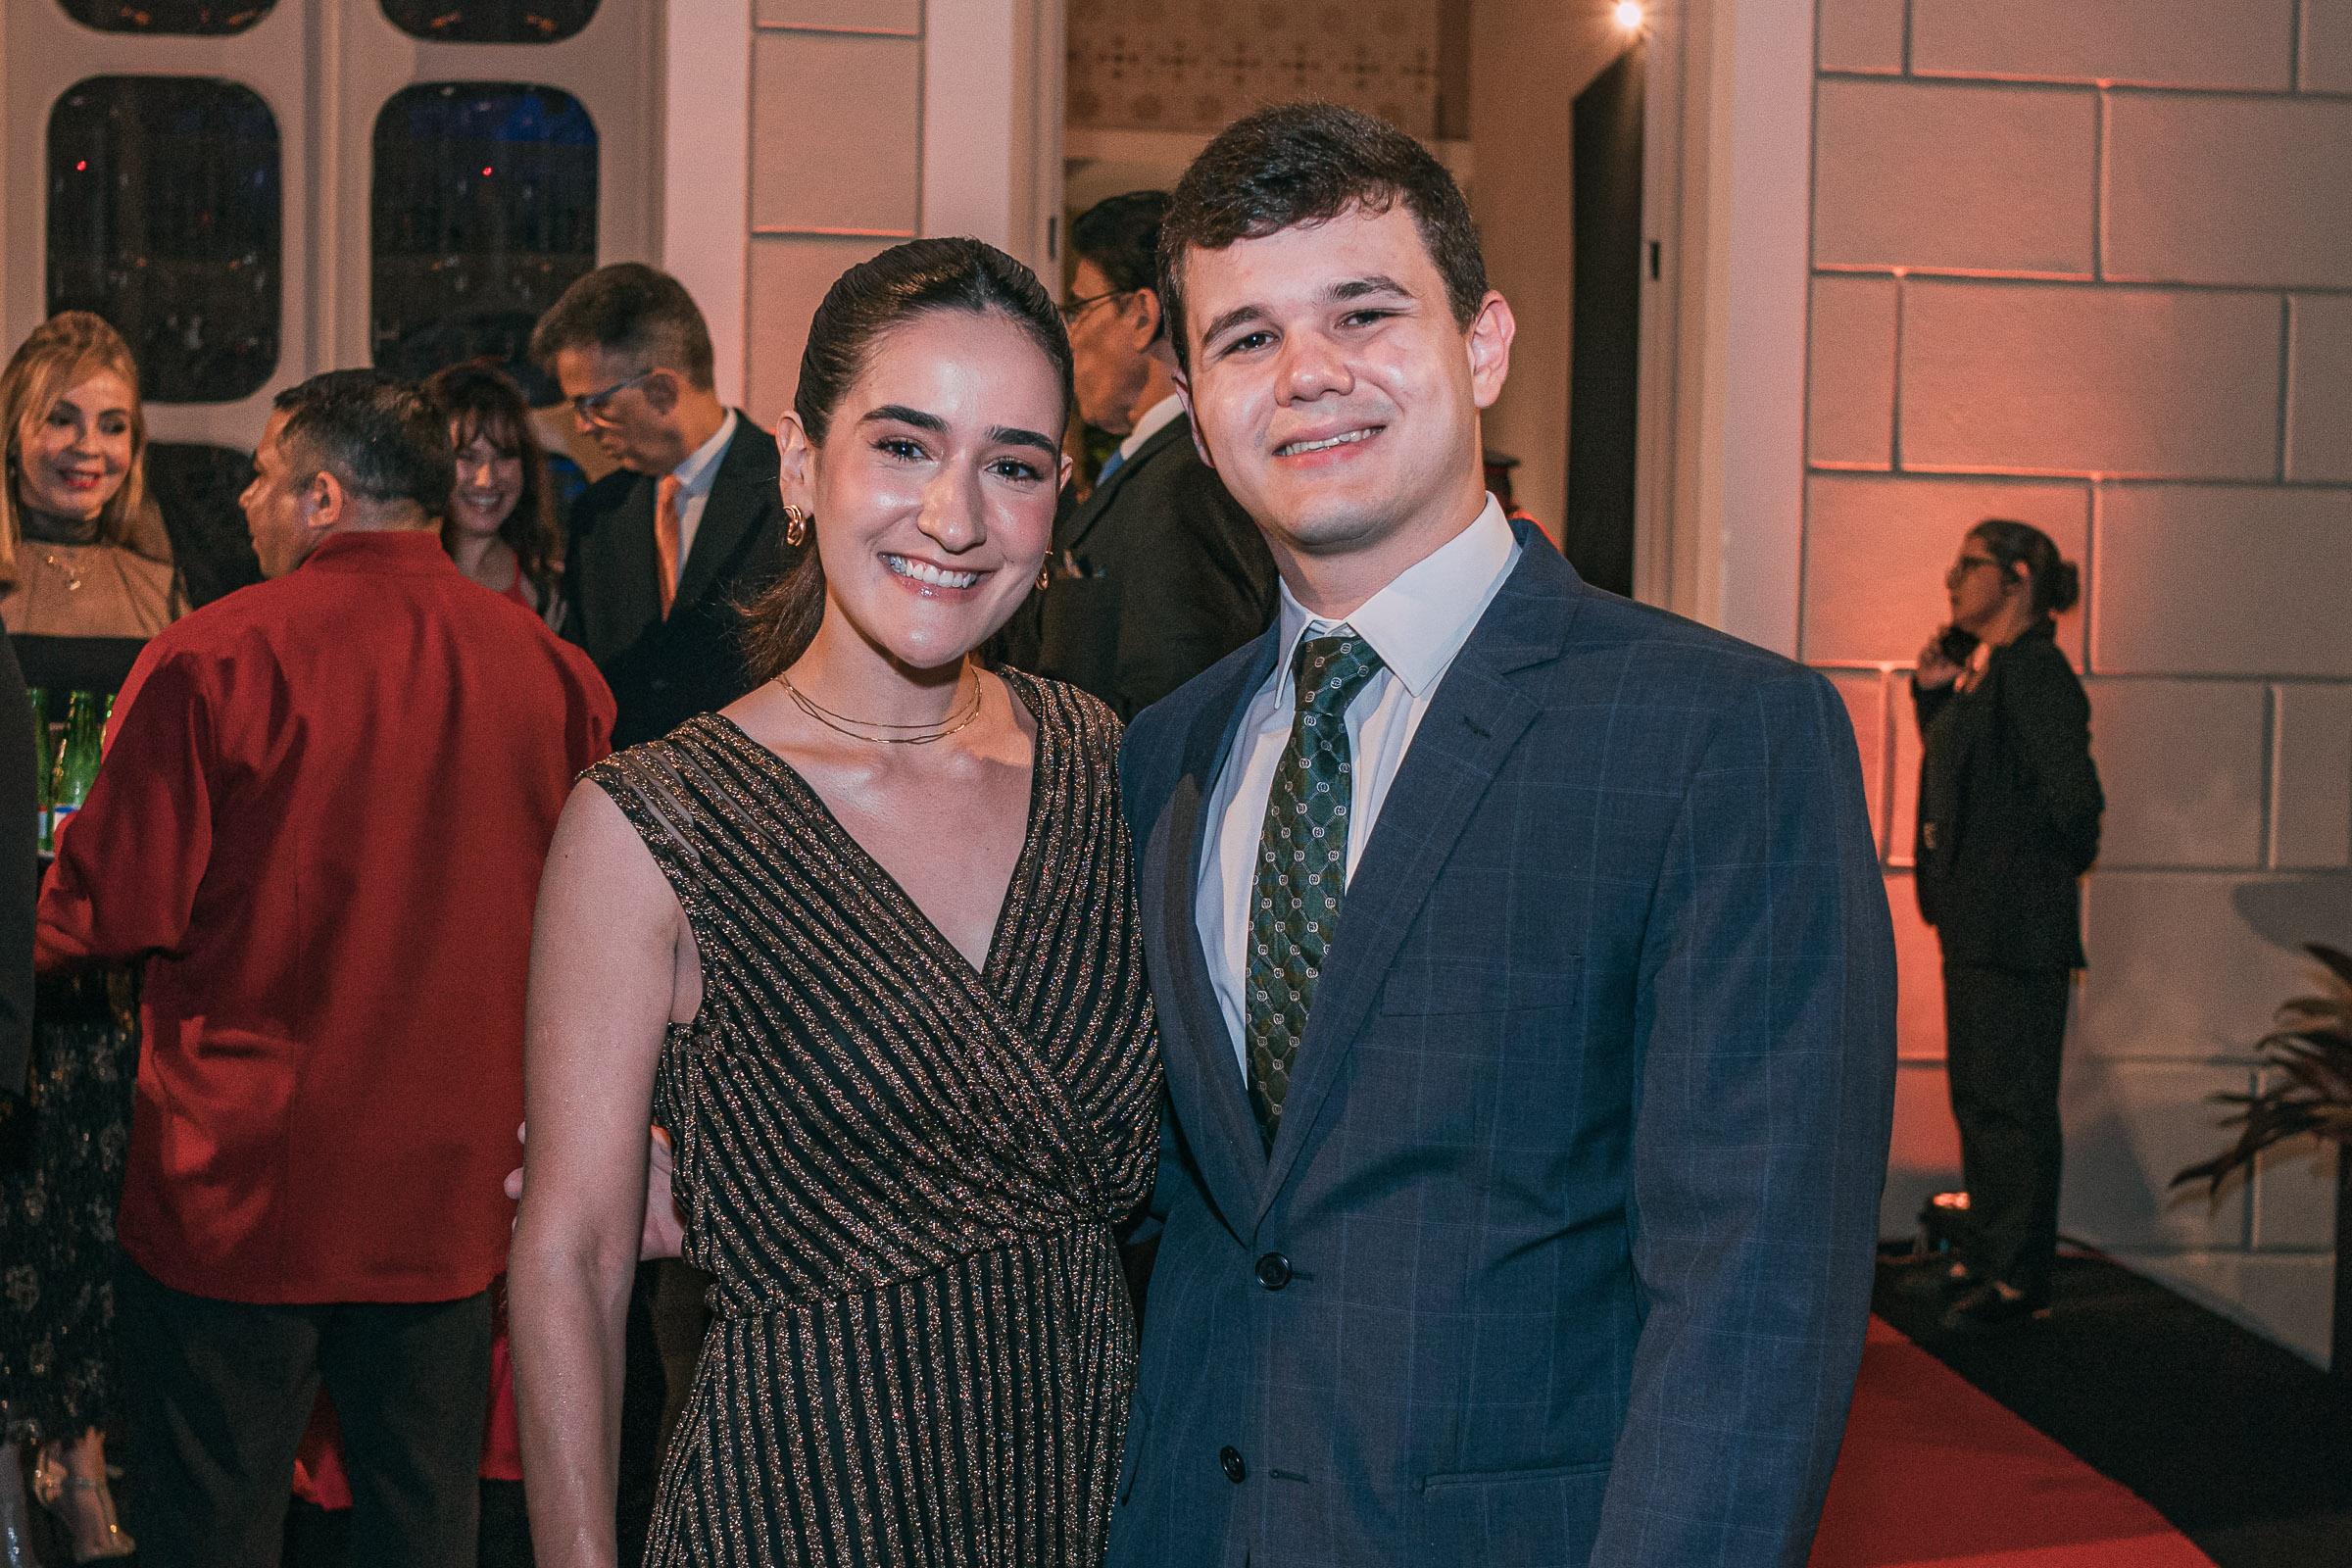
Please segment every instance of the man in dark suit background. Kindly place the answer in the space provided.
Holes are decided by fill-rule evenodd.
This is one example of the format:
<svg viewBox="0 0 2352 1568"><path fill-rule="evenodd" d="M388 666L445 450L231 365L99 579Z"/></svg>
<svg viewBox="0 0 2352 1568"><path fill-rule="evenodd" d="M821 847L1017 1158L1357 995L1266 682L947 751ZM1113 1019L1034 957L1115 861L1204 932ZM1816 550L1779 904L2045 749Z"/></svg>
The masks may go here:
<svg viewBox="0 0 2352 1568"><path fill-rule="evenodd" d="M1263 530L1283 581L1276 625L1130 725L1121 765L1167 1078L1155 1265L1109 1556L1112 1568L1469 1564L1559 1568L1799 1568L1839 1444L1864 1332L1892 1100L1892 941L1849 722L1821 675L1713 631L1592 589L1483 490L1479 423L1506 377L1513 318L1489 287L1466 203L1441 165L1394 126L1322 104L1252 114L1212 141L1176 189L1163 234L1163 293L1203 452Z"/></svg>
<svg viewBox="0 0 2352 1568"><path fill-rule="evenodd" d="M1191 422L1183 410L1156 283L1156 251L1166 193L1141 190L1101 201L1071 223L1072 297L1063 308L1072 342L1078 409L1086 423L1123 438L1085 503L1057 521L1050 584L1037 600L1035 669L1100 696L1127 718L1263 630L1273 614L1276 580L1272 562L1254 526L1193 448Z"/></svg>
<svg viewBox="0 0 2352 1568"><path fill-rule="evenodd" d="M581 427L619 466L582 494L572 513L564 590L568 606L564 635L585 647L612 689L618 708L615 748L662 736L688 717L724 707L755 684L738 644L739 603L784 566L775 446L767 432L716 397L710 338L701 314L681 284L654 268L632 263L603 267L572 283L532 333L531 353L560 382Z"/></svg>
<svg viewBox="0 0 2352 1568"><path fill-rule="evenodd" d="M756 684L739 642L740 605L781 571L792 549L782 538L777 451L770 434L715 395L712 343L702 315L681 283L651 267L630 263L600 268L571 284L534 328L530 354L555 375L580 426L619 466L581 495L572 512L565 573L566 638L586 648L615 698L614 749L661 737L687 718L730 704ZM641 1267L629 1307L618 1530L624 1561L634 1561L650 1519L659 1450L683 1402L707 1324L706 1276L681 1260L665 1259Z"/></svg>

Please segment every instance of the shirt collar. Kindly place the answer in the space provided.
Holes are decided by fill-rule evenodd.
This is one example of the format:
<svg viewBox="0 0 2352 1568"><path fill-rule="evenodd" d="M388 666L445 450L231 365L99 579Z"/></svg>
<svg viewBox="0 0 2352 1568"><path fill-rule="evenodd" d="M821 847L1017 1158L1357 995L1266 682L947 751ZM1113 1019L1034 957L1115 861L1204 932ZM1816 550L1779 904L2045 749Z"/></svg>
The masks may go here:
<svg viewBox="0 0 2352 1568"><path fill-rule="evenodd" d="M1131 459L1144 445L1183 413L1181 394L1171 393L1145 413L1137 421L1130 433L1121 441L1118 450L1122 460Z"/></svg>
<svg viewBox="0 0 2352 1568"><path fill-rule="evenodd" d="M334 532L319 540L304 558L297 569L318 565L332 570L389 570L399 572L455 567L443 548L438 527L350 530Z"/></svg>
<svg viewBox="0 0 2352 1568"><path fill-rule="evenodd" d="M1314 615L1297 601L1286 581L1280 588L1281 658L1276 665L1276 679L1284 678L1301 639L1345 623L1365 640L1417 700L1447 668L1518 558L1521 548L1496 499L1489 493L1484 507L1469 526L1393 579L1341 622Z"/></svg>
<svg viewBox="0 0 2352 1568"><path fill-rule="evenodd" d="M683 494L693 496L707 495L712 484L721 459L739 424L739 416L730 408L716 431L671 471Z"/></svg>

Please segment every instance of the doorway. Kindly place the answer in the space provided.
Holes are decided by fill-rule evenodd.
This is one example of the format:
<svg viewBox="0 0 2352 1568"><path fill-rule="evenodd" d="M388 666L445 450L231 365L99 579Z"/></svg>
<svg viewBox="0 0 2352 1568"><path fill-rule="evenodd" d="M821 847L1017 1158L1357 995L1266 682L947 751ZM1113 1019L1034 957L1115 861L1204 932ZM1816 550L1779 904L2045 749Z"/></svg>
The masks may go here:
<svg viewBox="0 0 2352 1568"><path fill-rule="evenodd" d="M1587 582L1628 597L1634 592L1642 284L1649 248L1643 233L1645 42L1638 38L1575 98L1573 108L1573 292L1564 553Z"/></svg>

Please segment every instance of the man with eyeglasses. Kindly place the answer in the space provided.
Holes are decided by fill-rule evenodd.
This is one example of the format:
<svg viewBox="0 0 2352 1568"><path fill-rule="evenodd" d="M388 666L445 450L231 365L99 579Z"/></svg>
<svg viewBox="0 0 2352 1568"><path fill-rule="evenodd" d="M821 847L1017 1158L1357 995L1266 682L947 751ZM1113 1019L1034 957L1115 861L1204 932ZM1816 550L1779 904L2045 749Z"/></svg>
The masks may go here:
<svg viewBox="0 0 2352 1568"><path fill-rule="evenodd" d="M631 263L603 267L572 283L535 327L529 351L557 379L581 429L619 466L581 496L572 511L564 591L568 606L564 636L586 648L616 699L613 749L661 737L687 718L728 705L757 684L740 646L738 607L776 575L796 553L783 537L776 444L755 419L727 407L715 393L711 340L703 316L679 281L649 266ZM708 1322L705 1275L680 1260L664 1260L640 1269L628 1316L618 1522L624 1561L632 1561L648 1526L660 1448L682 1404Z"/></svg>
<svg viewBox="0 0 2352 1568"><path fill-rule="evenodd" d="M1071 336L1079 416L1091 426L1122 437L1086 502L1058 520L1048 584L1031 612L1037 672L1076 684L1130 717L1265 629L1276 604L1276 573L1261 535L1199 455L1175 384L1175 358L1165 330L1154 273L1164 192L1143 190L1106 199L1080 216L1069 230L1076 266L1064 316Z"/></svg>
<svg viewBox="0 0 2352 1568"><path fill-rule="evenodd" d="M690 716L723 707L755 684L738 646L736 605L785 564L774 443L755 421L724 405L714 389L712 345L703 317L681 283L651 267L630 263L604 267L575 281L536 326L530 351L557 378L580 427L619 467L582 495L572 514L566 569L567 636L586 648L612 687L618 705L615 747L662 736Z"/></svg>

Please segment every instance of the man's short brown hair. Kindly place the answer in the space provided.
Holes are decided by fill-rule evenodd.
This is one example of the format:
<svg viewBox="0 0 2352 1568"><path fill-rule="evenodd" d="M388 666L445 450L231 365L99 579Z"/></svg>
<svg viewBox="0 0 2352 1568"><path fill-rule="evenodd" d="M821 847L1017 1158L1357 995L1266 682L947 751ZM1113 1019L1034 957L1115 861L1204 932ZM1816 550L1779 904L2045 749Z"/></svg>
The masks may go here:
<svg viewBox="0 0 2352 1568"><path fill-rule="evenodd" d="M1414 138L1384 121L1329 103L1306 102L1260 109L1225 127L1194 161L1178 183L1161 226L1159 246L1160 292L1180 363L1190 366L1182 283L1184 258L1189 250L1221 250L1237 242L1330 220L1352 209L1377 214L1401 204L1410 215L1442 278L1457 324L1467 329L1489 288L1476 226L1463 194L1446 168Z"/></svg>
<svg viewBox="0 0 2352 1568"><path fill-rule="evenodd" d="M535 362L547 367L564 350L592 350L676 372L700 390L714 387L713 349L706 321L686 289L673 276L641 263L620 263L600 268L576 279L541 318L532 333L528 351Z"/></svg>

